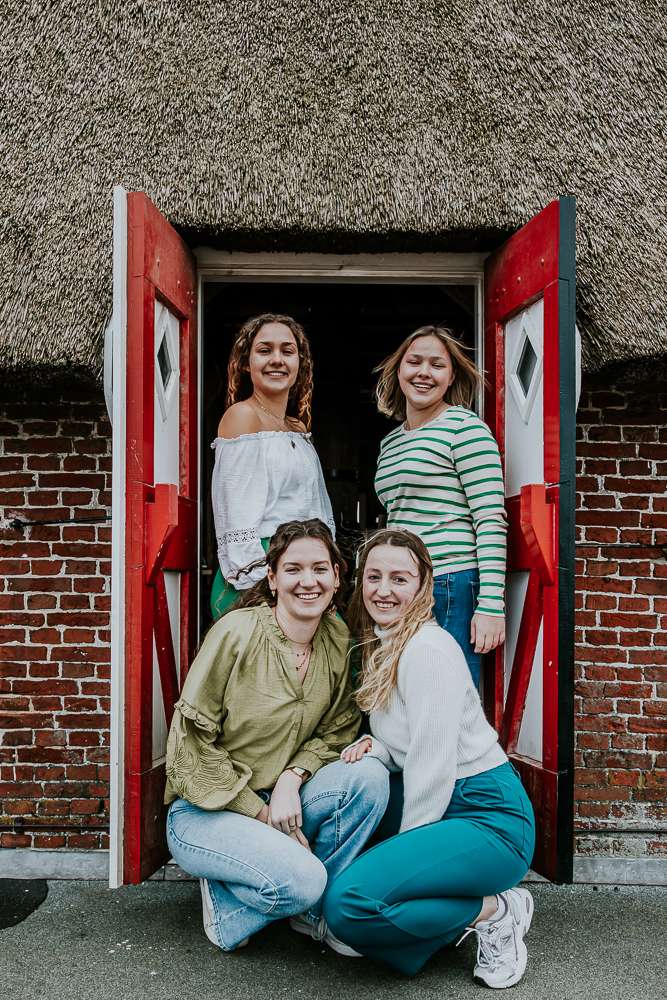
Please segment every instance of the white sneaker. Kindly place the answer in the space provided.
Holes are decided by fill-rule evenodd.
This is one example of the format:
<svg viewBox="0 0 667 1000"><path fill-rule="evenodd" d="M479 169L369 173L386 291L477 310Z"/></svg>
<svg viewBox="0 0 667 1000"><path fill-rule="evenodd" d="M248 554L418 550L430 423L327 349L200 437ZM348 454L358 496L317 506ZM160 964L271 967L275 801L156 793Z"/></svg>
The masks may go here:
<svg viewBox="0 0 667 1000"><path fill-rule="evenodd" d="M234 949L226 949L221 946L217 938L215 931L215 913L212 900L210 894L209 881L206 879L200 879L200 886L202 898L203 912L203 921L205 932L209 940L215 945L224 951L234 950L246 946L249 942L249 937L247 937L236 945Z"/></svg>
<svg viewBox="0 0 667 1000"><path fill-rule="evenodd" d="M290 924L291 928L299 933L308 935L317 941L323 941L331 948L339 954L349 957L362 957L361 955L336 937L331 931L323 917L315 924L307 920L304 914L298 914L290 918Z"/></svg>
<svg viewBox="0 0 667 1000"><path fill-rule="evenodd" d="M505 916L497 920L478 921L466 934L473 932L477 935L478 945L477 960L473 973L474 982L493 988L508 988L519 982L524 975L527 963L527 951L523 939L530 927L534 908L532 896L526 889L515 888L500 894L498 898L504 901L506 908Z"/></svg>

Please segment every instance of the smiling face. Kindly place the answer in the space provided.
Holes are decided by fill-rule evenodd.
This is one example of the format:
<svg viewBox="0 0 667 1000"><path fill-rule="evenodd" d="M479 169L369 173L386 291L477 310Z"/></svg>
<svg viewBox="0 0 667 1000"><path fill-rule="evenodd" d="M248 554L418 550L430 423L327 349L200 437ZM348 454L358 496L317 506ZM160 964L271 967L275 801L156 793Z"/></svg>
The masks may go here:
<svg viewBox="0 0 667 1000"><path fill-rule="evenodd" d="M320 539L302 538L291 542L278 561L275 574L269 567L267 575L270 588L277 591L277 614L284 619L288 618L309 621L320 618L332 601L334 590L339 584L338 566L333 567L327 546Z"/></svg>
<svg viewBox="0 0 667 1000"><path fill-rule="evenodd" d="M436 406L442 401L445 394L455 377L455 371L449 351L436 335L416 337L402 358L398 371L399 385L406 398L407 403L417 410L425 409Z"/></svg>
<svg viewBox="0 0 667 1000"><path fill-rule="evenodd" d="M373 621L383 627L388 627L405 614L417 595L421 585L418 562L410 549L401 546L382 544L374 547L368 555L364 571L362 593L365 607Z"/></svg>
<svg viewBox="0 0 667 1000"><path fill-rule="evenodd" d="M281 323L267 323L260 328L253 341L248 360L248 370L255 389L269 395L273 395L290 389L296 381L299 370L299 359L298 346L293 333L287 326Z"/></svg>

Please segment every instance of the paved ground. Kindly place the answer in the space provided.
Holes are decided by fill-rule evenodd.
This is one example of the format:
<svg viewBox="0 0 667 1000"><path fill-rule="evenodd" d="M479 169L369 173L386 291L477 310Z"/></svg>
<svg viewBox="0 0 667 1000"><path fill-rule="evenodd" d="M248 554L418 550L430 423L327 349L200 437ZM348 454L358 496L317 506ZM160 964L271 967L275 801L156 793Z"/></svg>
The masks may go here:
<svg viewBox="0 0 667 1000"><path fill-rule="evenodd" d="M247 948L226 955L209 943L202 930L199 885L191 882L152 882L111 892L98 882L50 882L47 900L20 924L0 930L0 997L27 1000L184 1000L413 1000L444 1000L492 996L471 981L474 945L469 938L458 950L450 947L437 954L412 981L363 959L346 959L291 931L285 920L256 935ZM525 978L511 993L513 1000L660 1000L667 997L667 887L556 886L541 883L530 887L536 899L536 916L527 941L530 959Z"/></svg>

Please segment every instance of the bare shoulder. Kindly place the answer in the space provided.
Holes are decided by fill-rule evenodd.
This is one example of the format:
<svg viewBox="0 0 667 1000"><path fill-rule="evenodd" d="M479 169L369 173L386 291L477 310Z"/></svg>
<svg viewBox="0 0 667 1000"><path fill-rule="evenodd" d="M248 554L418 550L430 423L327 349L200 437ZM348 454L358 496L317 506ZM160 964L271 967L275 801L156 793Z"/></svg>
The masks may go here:
<svg viewBox="0 0 667 1000"><path fill-rule="evenodd" d="M307 430L303 422L293 417L289 417L289 424L292 431L303 434L307 434Z"/></svg>
<svg viewBox="0 0 667 1000"><path fill-rule="evenodd" d="M244 434L257 433L262 429L261 419L253 406L248 401L241 401L232 405L224 414L219 424L218 431L218 437L230 439L236 438Z"/></svg>

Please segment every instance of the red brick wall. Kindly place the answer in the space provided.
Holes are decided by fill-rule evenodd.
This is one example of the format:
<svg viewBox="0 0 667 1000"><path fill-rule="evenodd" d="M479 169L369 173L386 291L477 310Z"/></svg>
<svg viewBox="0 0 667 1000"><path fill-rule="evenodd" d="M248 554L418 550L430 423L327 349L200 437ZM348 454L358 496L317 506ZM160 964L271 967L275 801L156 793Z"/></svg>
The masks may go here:
<svg viewBox="0 0 667 1000"><path fill-rule="evenodd" d="M594 831L577 837L577 851L582 854L667 855L667 835L649 832L667 829L667 567L664 548L667 544L667 382L617 385L585 380L577 420L578 492L577 496L576 673L575 828ZM639 832L631 836L604 836L605 828Z"/></svg>
<svg viewBox="0 0 667 1000"><path fill-rule="evenodd" d="M13 517L35 520L104 515L110 500L110 428L102 396L72 392L4 392L0 396L0 796L0 844L4 847L108 847L108 813L110 524L51 525L13 531L7 524ZM23 818L23 831L14 824Z"/></svg>

